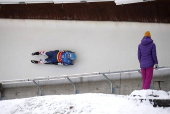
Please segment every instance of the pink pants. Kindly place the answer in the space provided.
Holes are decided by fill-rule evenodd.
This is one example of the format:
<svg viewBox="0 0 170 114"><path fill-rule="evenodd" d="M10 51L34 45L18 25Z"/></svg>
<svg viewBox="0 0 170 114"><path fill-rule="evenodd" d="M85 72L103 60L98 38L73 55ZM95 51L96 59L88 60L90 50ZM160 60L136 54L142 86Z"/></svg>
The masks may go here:
<svg viewBox="0 0 170 114"><path fill-rule="evenodd" d="M150 68L142 69L141 68L142 76L143 84L142 85L142 89L149 89L150 87L151 82L153 75L153 67L148 67Z"/></svg>

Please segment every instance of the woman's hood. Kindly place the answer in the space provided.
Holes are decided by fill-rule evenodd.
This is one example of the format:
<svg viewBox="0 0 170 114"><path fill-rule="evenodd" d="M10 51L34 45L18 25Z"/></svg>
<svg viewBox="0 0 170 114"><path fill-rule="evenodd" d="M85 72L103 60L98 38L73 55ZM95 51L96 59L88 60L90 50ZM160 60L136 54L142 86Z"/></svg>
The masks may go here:
<svg viewBox="0 0 170 114"><path fill-rule="evenodd" d="M141 39L141 44L146 45L151 44L149 43L153 43L153 40L149 37L145 37L147 36L143 37L142 41Z"/></svg>

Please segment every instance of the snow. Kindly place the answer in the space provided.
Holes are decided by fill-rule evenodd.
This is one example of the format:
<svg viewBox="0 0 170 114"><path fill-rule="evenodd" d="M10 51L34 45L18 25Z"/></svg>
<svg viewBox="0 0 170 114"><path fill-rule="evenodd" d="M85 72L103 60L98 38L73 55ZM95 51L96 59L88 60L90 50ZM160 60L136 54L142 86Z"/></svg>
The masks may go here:
<svg viewBox="0 0 170 114"><path fill-rule="evenodd" d="M131 98L136 98L151 99L170 99L170 97L169 92L166 92L162 90L136 90L134 91L129 95L134 97Z"/></svg>
<svg viewBox="0 0 170 114"><path fill-rule="evenodd" d="M151 92L151 90L136 90L130 95L117 95L111 94L91 93L82 94L68 95L52 95L35 97L18 99L0 101L0 109L1 109L0 113L3 114L137 114L161 114L159 113L166 114L170 114L170 107L153 107L149 100L143 100L145 101L141 102L138 100L130 99L136 94L143 96L148 96ZM163 97L167 97L164 93L164 91L154 91L155 94L157 94L161 95L161 99ZM167 96L170 97L170 95Z"/></svg>

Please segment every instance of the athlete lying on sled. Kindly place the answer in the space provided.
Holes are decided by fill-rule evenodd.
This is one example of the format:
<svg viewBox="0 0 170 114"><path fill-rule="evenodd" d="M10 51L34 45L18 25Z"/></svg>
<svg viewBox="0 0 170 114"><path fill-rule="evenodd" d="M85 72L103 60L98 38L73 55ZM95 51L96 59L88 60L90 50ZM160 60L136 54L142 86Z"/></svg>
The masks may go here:
<svg viewBox="0 0 170 114"><path fill-rule="evenodd" d="M37 61L35 60L31 60L32 63L37 64L41 64L39 63L44 64L48 64L63 65L73 65L73 60L77 59L76 58L76 54L74 52L66 50L54 50L56 51L52 51L46 52L47 51L35 52L31 54L34 55L45 55L49 57L44 60Z"/></svg>

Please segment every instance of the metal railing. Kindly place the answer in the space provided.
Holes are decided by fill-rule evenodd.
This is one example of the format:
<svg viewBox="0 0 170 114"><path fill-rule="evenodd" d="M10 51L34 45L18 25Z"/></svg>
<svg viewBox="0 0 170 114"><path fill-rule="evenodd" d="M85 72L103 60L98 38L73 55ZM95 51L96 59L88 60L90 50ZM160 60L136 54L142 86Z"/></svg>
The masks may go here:
<svg viewBox="0 0 170 114"><path fill-rule="evenodd" d="M74 89L74 93L76 94L77 92L76 87L72 80L69 78L83 77L90 76L90 77L99 75L103 75L109 82L111 84L110 88L111 86L110 90L111 88L111 93L114 93L113 83L112 82L106 75L107 74L115 74L126 73L135 72L139 72L141 75L140 69L135 69L137 70L127 70L123 71L107 72L100 72L88 73L78 74L68 75L64 75L49 77L51 76L45 77L41 77L33 79L22 79L12 80L8 80L0 81L0 83L5 84L21 83L33 82L37 87L39 92L40 97L42 94L41 88L40 87L36 81L48 81L58 79L66 79L73 85ZM157 70L164 69L170 69L170 67L159 67L159 69Z"/></svg>

